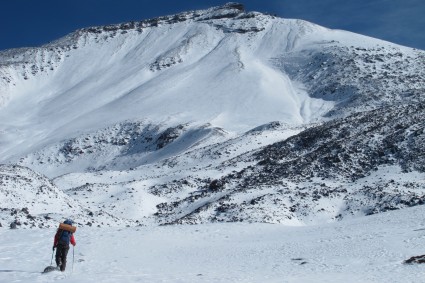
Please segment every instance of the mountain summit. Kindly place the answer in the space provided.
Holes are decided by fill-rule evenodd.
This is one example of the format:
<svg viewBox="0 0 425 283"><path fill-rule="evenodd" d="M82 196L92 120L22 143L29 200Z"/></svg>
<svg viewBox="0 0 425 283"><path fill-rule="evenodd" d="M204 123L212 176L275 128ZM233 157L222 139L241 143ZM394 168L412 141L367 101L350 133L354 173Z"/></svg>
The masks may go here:
<svg viewBox="0 0 425 283"><path fill-rule="evenodd" d="M56 186L78 203L75 215L82 222L96 222L96 216L108 214L109 223L196 223L212 221L249 221L295 223L321 220L340 219L348 215L367 214L422 202L424 185L420 180L424 171L423 124L425 80L425 52L341 30L332 30L301 20L284 19L263 13L245 11L242 4L229 3L223 6L123 24L85 28L38 48L13 49L0 52L0 162L28 167L51 178ZM5 177L15 167L0 167ZM401 176L406 176L413 181L411 188ZM394 176L401 177L395 186ZM397 196L397 201L388 196Z"/></svg>

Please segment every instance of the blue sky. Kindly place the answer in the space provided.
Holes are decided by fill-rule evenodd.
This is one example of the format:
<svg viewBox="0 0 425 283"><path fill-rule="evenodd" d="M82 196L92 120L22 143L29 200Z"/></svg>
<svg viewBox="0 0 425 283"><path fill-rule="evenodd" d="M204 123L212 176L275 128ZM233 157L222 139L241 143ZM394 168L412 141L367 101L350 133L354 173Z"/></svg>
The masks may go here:
<svg viewBox="0 0 425 283"><path fill-rule="evenodd" d="M0 50L19 47L38 46L61 37L77 29L85 27L141 20L159 16L172 14L188 10L201 9L223 4L231 1L209 0L74 0L0 0L1 7L0 26ZM425 0L248 0L235 2L243 3L248 11L256 11L272 13L281 17L303 19L330 28L347 30L404 45L425 50Z"/></svg>

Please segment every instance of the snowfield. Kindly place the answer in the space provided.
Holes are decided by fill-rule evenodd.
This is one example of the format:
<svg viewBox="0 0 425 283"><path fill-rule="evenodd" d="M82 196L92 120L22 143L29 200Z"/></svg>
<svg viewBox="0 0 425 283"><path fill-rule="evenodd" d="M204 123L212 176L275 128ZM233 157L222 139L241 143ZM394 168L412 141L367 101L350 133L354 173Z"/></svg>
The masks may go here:
<svg viewBox="0 0 425 283"><path fill-rule="evenodd" d="M419 265L408 265L401 263L407 258L425 253L425 207L415 207L336 223L313 226L287 226L271 224L257 224L235 223L149 227L115 228L78 228L76 234L75 263L72 268L72 247L69 252L67 269L64 273L56 272L40 274L50 263L51 249L55 229L29 230L12 230L0 229L0 282L96 282L151 282L284 282L304 283L313 282L372 282L377 283L422 282L425 275L424 267Z"/></svg>

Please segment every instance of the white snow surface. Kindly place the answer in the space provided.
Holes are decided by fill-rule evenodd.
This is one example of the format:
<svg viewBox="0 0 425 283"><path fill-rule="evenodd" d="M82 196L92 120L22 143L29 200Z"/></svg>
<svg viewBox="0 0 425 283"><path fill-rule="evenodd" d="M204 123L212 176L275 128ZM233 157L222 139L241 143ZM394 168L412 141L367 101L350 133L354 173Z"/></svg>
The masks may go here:
<svg viewBox="0 0 425 283"><path fill-rule="evenodd" d="M424 254L425 222L425 209L420 206L341 222L316 226L295 227L269 224L255 224L235 223L180 226L116 228L78 228L75 235L77 242L77 246L68 253L68 269L63 273L56 271L46 274L39 274L50 264L52 239L56 229L28 230L10 230L0 229L0 282L126 282L289 282L345 282L349 283L368 282L380 283L399 282L422 282L425 274L423 266L402 264L404 260L412 256Z"/></svg>

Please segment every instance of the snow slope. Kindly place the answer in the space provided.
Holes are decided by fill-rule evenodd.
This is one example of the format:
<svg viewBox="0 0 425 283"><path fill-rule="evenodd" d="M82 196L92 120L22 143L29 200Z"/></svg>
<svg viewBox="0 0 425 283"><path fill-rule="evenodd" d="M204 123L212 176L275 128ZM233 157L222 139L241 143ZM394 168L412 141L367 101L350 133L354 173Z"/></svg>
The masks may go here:
<svg viewBox="0 0 425 283"><path fill-rule="evenodd" d="M2 160L21 154L84 132L89 132L121 121L148 119L158 124L165 123L172 125L194 122L200 126L207 123L230 130L243 131L274 120L284 120L290 123L303 123L321 114L313 111L300 113L301 105L309 105L313 108L321 108L325 103L319 100L309 98L305 92L297 88L285 74L273 68L267 61L273 55L274 43L268 48L257 46L264 34L271 33L274 24L272 18L258 14L254 19L236 20L195 21L191 20L126 31L126 33L114 32L104 32L100 34L81 31L73 41L73 48L66 50L56 68L39 72L27 79L19 77L9 83L9 88L3 96L8 97L8 102L2 108L1 115L3 138L14 142L2 142ZM246 35L235 32L230 33L216 27L220 25L259 25L263 30ZM47 60L44 56L31 55L34 66L42 64ZM54 47L47 46L34 52L43 54ZM289 33L305 24L289 24L294 26L284 32ZM60 41L52 46L65 45ZM261 57L264 52L268 53L268 57Z"/></svg>
<svg viewBox="0 0 425 283"><path fill-rule="evenodd" d="M2 106L0 114L1 152L2 161L16 161L22 156L58 142L129 120L148 120L155 124L165 124L169 127L189 123L199 126L209 123L213 126L240 133L272 121L281 121L294 125L315 121L331 110L335 104L348 95L356 96L355 91L344 92L355 82L339 82L334 88L341 88L332 99L307 83L304 77L314 77L313 82L321 84L332 68L328 56L336 56L338 72L350 67L362 73L362 56L357 56L355 66L350 66L347 52L374 49L380 63L375 80L380 81L379 75L399 59L406 65L404 77L410 81L421 77L421 52L363 36L341 31L333 31L304 21L283 19L257 13L246 13L237 6L228 5L203 11L197 11L136 23L84 29L40 48L2 52ZM404 91L423 88L423 79L414 84L391 84L385 88ZM361 88L370 84L366 81L361 83ZM308 67L302 65L308 62Z"/></svg>
<svg viewBox="0 0 425 283"><path fill-rule="evenodd" d="M50 264L51 248L54 229L35 230L30 233L26 230L0 230L0 247L2 255L0 259L0 282L111 282L283 282L287 283L324 282L372 282L376 283L403 282L410 283L422 281L424 275L423 266L401 264L404 260L412 256L424 254L423 242L424 236L424 207L416 207L337 223L305 227L291 227L279 225L234 223L187 226L146 227L132 228L102 228L98 229L78 228L76 235L75 262L73 267L72 247L68 257L68 267L65 273L55 272L47 274L39 274L43 269Z"/></svg>
<svg viewBox="0 0 425 283"><path fill-rule="evenodd" d="M261 13L244 11L241 4L231 3L223 6L136 22L83 29L38 48L17 49L0 52L0 163L9 164L0 168L1 177L11 173L16 176L1 185L2 202L15 207L1 205L0 221L6 226L11 223L22 223L19 227L50 226L63 217L72 216L80 226L112 226L250 221L299 225L321 223L423 204L425 200L423 144L424 132L425 52L344 31L330 30L304 21L279 18ZM61 192L61 198L52 197L45 203L28 207L28 199L36 194L42 184L48 184L52 190ZM78 204L78 211L57 213L65 198ZM40 220L22 221L28 215ZM371 184L364 182L372 175ZM13 197L13 191L22 198Z"/></svg>

